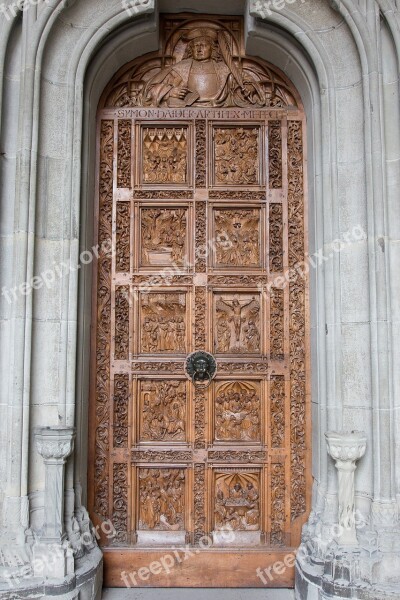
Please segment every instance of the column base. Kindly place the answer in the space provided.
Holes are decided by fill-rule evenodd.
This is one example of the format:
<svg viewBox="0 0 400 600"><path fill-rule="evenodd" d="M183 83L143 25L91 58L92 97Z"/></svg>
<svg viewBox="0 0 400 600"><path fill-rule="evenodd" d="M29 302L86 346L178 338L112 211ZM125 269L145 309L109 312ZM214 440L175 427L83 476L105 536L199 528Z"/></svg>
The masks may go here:
<svg viewBox="0 0 400 600"><path fill-rule="evenodd" d="M79 600L101 600L103 577L103 558L100 550L96 545L91 551L86 553L82 558L76 559L74 573L61 579L56 579L34 576L33 571L34 564L32 555L32 563L24 566L24 572L21 567L9 569L7 574L4 570L0 575L0 599L5 600L14 600L15 598L45 600L53 598L59 600L73 600L79 596Z"/></svg>
<svg viewBox="0 0 400 600"><path fill-rule="evenodd" d="M323 561L313 559L313 557L307 554L303 544L299 551L296 563L296 579L295 596L296 600L327 600L331 599L342 600L348 599L371 600L400 600L400 584L386 579L382 579L382 568L385 564L387 557L379 553L369 554L360 548L352 550L338 547L328 552Z"/></svg>
<svg viewBox="0 0 400 600"><path fill-rule="evenodd" d="M319 565L305 562L300 559L296 563L296 577L295 600L347 600L348 598L362 600L399 600L400 596L400 589L398 585L389 586L377 584L370 584L361 580L350 582L345 578L341 579L340 576L336 579L324 573L326 565ZM345 574L349 566L348 557L343 565L337 558L334 565L337 576L338 570L342 569L342 574Z"/></svg>

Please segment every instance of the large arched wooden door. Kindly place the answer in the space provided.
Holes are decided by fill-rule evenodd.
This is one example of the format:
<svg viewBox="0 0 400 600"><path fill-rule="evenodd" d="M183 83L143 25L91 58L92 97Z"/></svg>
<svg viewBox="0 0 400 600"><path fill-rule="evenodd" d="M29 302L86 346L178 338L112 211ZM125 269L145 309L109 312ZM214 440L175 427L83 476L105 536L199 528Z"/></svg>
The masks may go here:
<svg viewBox="0 0 400 600"><path fill-rule="evenodd" d="M242 22L239 18L179 16L162 18L160 51L132 62L120 71L106 89L98 114L98 261L95 272L91 412L90 515L101 534L105 555L105 579L108 586L290 586L293 582L293 562L286 557L300 543L300 529L307 516L310 488L308 333L308 284L304 262L306 254L305 121L300 99L290 83L277 69L261 60L244 56ZM206 350L216 358L218 372L210 387L199 389L185 376L185 357L196 350ZM261 576L259 571L285 559L288 564Z"/></svg>

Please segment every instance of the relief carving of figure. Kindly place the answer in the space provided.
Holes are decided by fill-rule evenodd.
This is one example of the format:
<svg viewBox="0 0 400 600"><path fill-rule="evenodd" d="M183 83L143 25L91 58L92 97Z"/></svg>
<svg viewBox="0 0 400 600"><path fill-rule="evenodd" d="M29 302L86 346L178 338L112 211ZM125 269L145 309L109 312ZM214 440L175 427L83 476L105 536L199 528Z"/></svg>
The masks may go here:
<svg viewBox="0 0 400 600"><path fill-rule="evenodd" d="M215 211L216 262L218 266L222 265L231 267L246 266L259 266L260 258L260 211L256 209L241 209L236 211L219 209ZM226 152L223 159L226 160Z"/></svg>
<svg viewBox="0 0 400 600"><path fill-rule="evenodd" d="M164 69L149 81L144 90L144 103L159 106L179 107L190 106L223 106L231 95L238 93L247 104L260 105L263 100L263 90L255 80L243 79L243 74L232 58L228 40L224 31L210 23L187 32L183 38L187 44L183 59L172 66Z"/></svg>
<svg viewBox="0 0 400 600"><path fill-rule="evenodd" d="M215 528L218 530L227 526L236 531L256 531L260 529L259 485L259 475L243 473L233 473L231 474L217 474L216 479L215 508Z"/></svg>
<svg viewBox="0 0 400 600"><path fill-rule="evenodd" d="M260 347L259 321L260 305L258 300L254 295L252 298L235 296L231 300L220 296L216 303L217 331L217 351L222 353L231 352L260 352Z"/></svg>
<svg viewBox="0 0 400 600"><path fill-rule="evenodd" d="M184 22L178 27L167 18L164 43L158 55L137 60L114 83L106 102L106 106L132 107L163 107L176 108L193 106L198 107L263 107L296 105L297 101L291 93L290 86L272 65L245 56L243 52L242 33L225 23L215 20L205 20L195 19Z"/></svg>
<svg viewBox="0 0 400 600"><path fill-rule="evenodd" d="M140 502L139 529L144 530L152 530L175 531L184 529L184 506L185 474L183 470L179 469L170 469L144 468L139 470L139 498Z"/></svg>
<svg viewBox="0 0 400 600"><path fill-rule="evenodd" d="M184 382L176 381L166 381L162 382L152 381L144 381L141 389L142 393L142 415L141 438L146 441L185 441L186 419L186 390Z"/></svg>
<svg viewBox="0 0 400 600"><path fill-rule="evenodd" d="M235 382L221 385L218 390L215 402L216 432L215 433L217 440L226 441L256 441L260 439L260 397L253 385L243 382Z"/></svg>
<svg viewBox="0 0 400 600"><path fill-rule="evenodd" d="M180 294L149 294L143 297L141 322L142 320L141 345L142 351L148 353L177 352L181 352L185 351L186 340L185 305L185 296Z"/></svg>

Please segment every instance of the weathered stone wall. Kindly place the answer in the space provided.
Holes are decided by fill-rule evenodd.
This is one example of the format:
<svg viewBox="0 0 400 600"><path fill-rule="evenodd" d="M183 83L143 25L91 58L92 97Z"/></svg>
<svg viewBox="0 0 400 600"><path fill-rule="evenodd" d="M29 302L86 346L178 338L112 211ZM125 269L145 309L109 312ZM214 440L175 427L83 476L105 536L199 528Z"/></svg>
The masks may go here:
<svg viewBox="0 0 400 600"><path fill-rule="evenodd" d="M400 204L398 196L400 174L399 93L400 16L395 0L293 0L285 2L202 1L201 13L245 14L248 53L259 55L280 67L292 80L301 94L308 116L309 210L310 253L322 251L327 258L311 270L312 342L313 472L315 480L313 510L298 563L298 598L339 597L344 591L331 585L330 572L368 598L388 597L400 587L399 509L400 487L400 352ZM77 265L80 251L92 247L96 107L101 93L114 72L128 61L157 47L157 8L161 11L200 11L197 0L161 0L156 8L152 0L142 3L134 15L125 10L120 0L38 0L18 15L11 0L0 16L0 287L5 291L0 298L0 498L3 508L3 531L0 544L17 543L22 550L29 541L28 526L39 532L44 520L44 464L35 447L33 428L40 426L76 426L75 455L66 463L66 530L70 533L81 508L86 501L88 371L90 314L90 266L26 295L10 291L39 274L52 272L55 264ZM367 433L367 451L356 472L356 503L367 525L359 531L362 550L342 556L332 551L332 526L337 522L337 478L334 464L326 452L325 431L361 429ZM332 242L354 231L366 233L336 252ZM343 560L354 566L345 570Z"/></svg>

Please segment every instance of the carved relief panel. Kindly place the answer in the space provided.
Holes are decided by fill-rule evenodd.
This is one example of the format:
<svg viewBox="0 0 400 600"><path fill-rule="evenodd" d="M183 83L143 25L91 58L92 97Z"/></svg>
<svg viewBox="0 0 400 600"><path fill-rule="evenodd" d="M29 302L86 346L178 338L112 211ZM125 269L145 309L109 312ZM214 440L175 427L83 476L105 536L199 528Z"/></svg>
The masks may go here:
<svg viewBox="0 0 400 600"><path fill-rule="evenodd" d="M144 442L164 443L169 442L181 442L186 440L187 435L188 397L187 382L174 380L141 380L139 393L140 397L138 404L139 410L140 430L139 439Z"/></svg>
<svg viewBox="0 0 400 600"><path fill-rule="evenodd" d="M214 251L214 267L220 269L236 269L241 267L250 268L260 268L262 252L261 246L263 239L263 210L259 207L250 208L246 207L239 207L235 209L216 207L212 212Z"/></svg>
<svg viewBox="0 0 400 600"><path fill-rule="evenodd" d="M213 182L213 186L258 186L262 184L262 170L260 157L262 157L263 147L260 127L213 127L213 163L214 167Z"/></svg>
<svg viewBox="0 0 400 600"><path fill-rule="evenodd" d="M141 132L142 136L142 147L141 151L142 159L142 163L139 173L141 177L139 179L143 184L164 185L179 184L183 185L188 183L189 178L188 167L188 127L143 127Z"/></svg>
<svg viewBox="0 0 400 600"><path fill-rule="evenodd" d="M261 432L262 420L260 390L259 386L256 382L234 381L223 383L216 387L214 403L215 403L215 429L214 438L216 442L261 442Z"/></svg>
<svg viewBox="0 0 400 600"><path fill-rule="evenodd" d="M261 298L258 293L251 294L241 293L215 293L213 298L214 306L214 321L213 325L214 333L214 351L218 354L252 354L261 352Z"/></svg>
<svg viewBox="0 0 400 600"><path fill-rule="evenodd" d="M161 468L142 468L138 469L139 516L138 525L139 530L181 531L185 529L185 491L186 475L183 469L174 468L168 469L160 467Z"/></svg>
<svg viewBox="0 0 400 600"><path fill-rule="evenodd" d="M92 515L96 525L109 518L115 519L117 534L113 544L121 547L121 556L137 568L143 549L157 560L171 546L184 543L200 551L202 537L209 536L215 549L226 545L220 534L226 527L236 535L231 550L210 554L209 562L172 575L174 585L198 584L205 572L223 588L224 584L212 564L216 555L222 573L230 572L230 561L239 548L241 559L252 566L246 573L248 588L258 584L252 574L258 565L257 551L277 559L288 547L297 546L308 509L309 453L308 281L295 268L306 259L304 115L297 91L274 66L244 54L243 24L238 17L163 16L160 51L133 61L117 74L104 94L99 114L98 217L98 243L103 244L96 267L97 307L92 319L95 324L92 395L93 420ZM185 373L186 356L198 349L214 354L218 367L211 386L197 389ZM109 573L116 567L110 558Z"/></svg>
<svg viewBox="0 0 400 600"><path fill-rule="evenodd" d="M142 208L140 213L141 231L141 266L146 267L162 267L175 265L184 266L188 255L188 242L187 238L188 230L188 209L177 207L158 207L156 208Z"/></svg>
<svg viewBox="0 0 400 600"><path fill-rule="evenodd" d="M186 294L182 293L177 293L165 292L163 293L142 293L140 299L140 310L139 319L141 335L140 344L140 352L152 354L169 353L179 354L187 352L187 331Z"/></svg>
<svg viewBox="0 0 400 600"><path fill-rule="evenodd" d="M214 496L215 500L214 508L215 530L229 528L234 531L259 531L261 528L261 523L260 472L251 469L247 470L241 469L238 473L234 469L224 470L216 469L215 478Z"/></svg>

